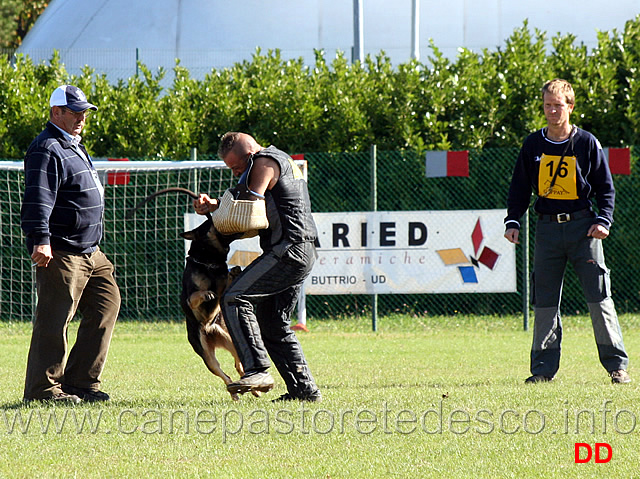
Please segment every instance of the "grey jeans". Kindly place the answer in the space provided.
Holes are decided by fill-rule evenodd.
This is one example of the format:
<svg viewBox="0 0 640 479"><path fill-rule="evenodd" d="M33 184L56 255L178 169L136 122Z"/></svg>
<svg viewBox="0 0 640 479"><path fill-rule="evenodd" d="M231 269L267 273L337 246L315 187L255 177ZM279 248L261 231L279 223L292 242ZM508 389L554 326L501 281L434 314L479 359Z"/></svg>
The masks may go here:
<svg viewBox="0 0 640 479"><path fill-rule="evenodd" d="M591 318L600 361L607 371L628 368L628 357L624 347L622 335L610 289L610 275L605 263L602 241L587 236L587 231L594 222L594 218L583 218L564 223L537 221L534 261L531 291L535 314L535 319L531 357L531 374L553 377L559 368L562 333L562 326L560 312L561 295L567 262L571 263L581 284L587 303Z"/></svg>

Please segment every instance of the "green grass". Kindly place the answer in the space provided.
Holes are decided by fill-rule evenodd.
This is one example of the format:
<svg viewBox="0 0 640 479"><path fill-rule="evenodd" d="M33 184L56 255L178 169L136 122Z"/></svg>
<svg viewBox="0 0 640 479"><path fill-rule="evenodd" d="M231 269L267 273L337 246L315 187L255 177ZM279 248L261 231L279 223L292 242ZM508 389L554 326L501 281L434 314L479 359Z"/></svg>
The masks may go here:
<svg viewBox="0 0 640 479"><path fill-rule="evenodd" d="M276 373L276 389L260 399L245 395L237 402L231 401L220 380L212 376L188 345L182 323L122 323L117 326L102 384L113 400L108 404L71 407L22 405L21 400L30 325L0 322L0 477L165 478L208 477L260 478L540 478L639 477L640 379L634 368L640 345L640 319L630 315L621 317L634 383L613 386L598 361L589 319L584 317L566 318L562 368L552 384L526 385L531 332L523 332L521 318L476 317L422 318L380 318L375 334L368 318L310 322L311 332L300 335L304 350L324 397L321 404L272 404L270 400L285 391ZM574 464L574 443L610 443L614 457L607 464ZM220 351L225 371L232 373L231 356Z"/></svg>

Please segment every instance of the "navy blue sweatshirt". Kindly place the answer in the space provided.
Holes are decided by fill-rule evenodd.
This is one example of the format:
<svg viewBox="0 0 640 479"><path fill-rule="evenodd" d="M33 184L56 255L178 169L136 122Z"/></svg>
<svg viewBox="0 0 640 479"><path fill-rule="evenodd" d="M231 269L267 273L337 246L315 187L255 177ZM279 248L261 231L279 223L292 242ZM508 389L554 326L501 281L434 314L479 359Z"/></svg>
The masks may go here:
<svg viewBox="0 0 640 479"><path fill-rule="evenodd" d="M508 197L508 212L505 222L506 228L520 228L519 221L529 206L532 192L536 194L534 209L536 213L547 214L572 213L579 210L592 208L594 198L597 207L598 216L596 221L609 229L613 221L613 214L615 199L615 191L612 178L604 152L596 136L575 126L570 139L557 142L546 137L546 129L538 130L527 137L521 150L514 169ZM559 164L563 151L565 154L562 165ZM545 196L551 186L552 193Z"/></svg>
<svg viewBox="0 0 640 479"><path fill-rule="evenodd" d="M28 149L24 161L25 189L21 212L21 227L26 235L27 249L31 255L34 245L50 244L52 249L80 253L87 253L95 250L102 236L102 224L104 207L103 190L95 170L91 164L90 157L82 145L75 146L56 126L48 122L45 128L31 144ZM80 154L79 149L84 153L84 157Z"/></svg>

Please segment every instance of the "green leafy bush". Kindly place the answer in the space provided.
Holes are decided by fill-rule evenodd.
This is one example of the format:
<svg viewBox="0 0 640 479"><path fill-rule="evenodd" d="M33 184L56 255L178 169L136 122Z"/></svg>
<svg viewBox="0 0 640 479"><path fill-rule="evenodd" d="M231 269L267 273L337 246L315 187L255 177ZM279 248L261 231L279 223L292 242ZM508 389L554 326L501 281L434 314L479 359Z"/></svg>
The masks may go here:
<svg viewBox="0 0 640 479"><path fill-rule="evenodd" d="M48 64L34 64L28 57L0 61L0 158L20 158L47 118L47 99L54 87L67 81L79 85L100 108L88 123L84 139L94 155L184 159L195 146L202 155L215 155L219 136L227 130L249 131L262 143L272 143L291 152L364 152L374 143L382 150L456 149L519 146L526 134L544 124L539 93L544 81L558 76L573 82L578 97L573 121L599 136L602 144L611 146L637 144L640 136L640 16L627 22L623 31L599 32L598 47L590 51L572 35L557 36L548 41L545 31L531 32L526 22L512 33L501 49L477 53L461 48L455 61L444 57L435 44L430 44L430 57L423 63L414 60L394 66L384 52L352 64L341 53L329 61L322 51L317 51L315 65L305 65L302 60L283 60L279 51L256 51L251 60L209 73L202 81L191 78L188 70L176 63L173 84L166 89L160 85L167 71L153 72L139 64L140 75L114 84L87 67L79 77L69 76L56 53Z"/></svg>

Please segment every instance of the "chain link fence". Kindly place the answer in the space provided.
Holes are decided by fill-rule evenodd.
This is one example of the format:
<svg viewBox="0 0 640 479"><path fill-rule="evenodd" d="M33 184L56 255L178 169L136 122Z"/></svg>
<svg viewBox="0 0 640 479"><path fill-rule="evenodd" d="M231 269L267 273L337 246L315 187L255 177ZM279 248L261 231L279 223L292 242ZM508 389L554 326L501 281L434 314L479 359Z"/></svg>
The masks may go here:
<svg viewBox="0 0 640 479"><path fill-rule="evenodd" d="M382 211L472 210L505 208L512 168L518 153L518 148L471 150L469 154L469 177L425 177L425 157L413 152L377 152L377 210ZM184 213L191 211L189 200L166 197L161 204L171 210L169 226L144 228L143 232L131 233L123 213L134 204L114 204L120 194L117 186L106 185L108 203L112 198L114 205L107 205L106 231L111 232L121 227L122 232L104 236L103 249L115 260L116 266L139 269L142 275L155 275L158 287L166 290L167 300L149 300L149 291L136 291L137 285L120 285L131 292L123 295L122 318L179 319L181 315L179 304L181 266L184 259L184 246L178 236ZM615 175L616 197L615 223L604 245L608 266L611 270L613 298L620 313L640 311L640 253L637 239L639 183L634 166L637 159L637 148L632 148L631 176ZM360 153L305 153L309 171L309 187L314 212L363 212L372 210L372 162L370 152ZM31 270L20 228L19 210L22 190L21 177L3 173L0 182L0 200L3 204L0 216L1 240L0 264L2 268L0 320L30 320L34 295ZM376 297L378 314L441 315L471 314L488 315L519 314L523 308L523 246L516 247L517 293L381 294ZM306 304L310 319L351 315L372 315L374 295L343 295L308 295ZM565 281L562 309L564 315L580 314L588 311L581 288L573 272L569 271ZM185 172L171 177L169 186L194 187L193 179ZM203 192L221 186L216 176L215 187L199 179L196 186ZM529 230L532 246L535 230L535 215L531 215ZM177 184L184 173L187 185ZM145 196L140 192L135 200ZM135 299L142 295L142 302Z"/></svg>
<svg viewBox="0 0 640 479"><path fill-rule="evenodd" d="M425 176L425 157L412 152L377 152L377 204L380 211L456 210L506 208L506 200L513 167L520 148L497 148L469 151L469 177L450 177L434 178ZM637 156L637 149L632 148L632 172L630 176L614 175L616 194L615 222L610 235L604 242L607 265L611 271L613 297L619 312L638 312L640 308L640 249L637 239L639 205L637 201L640 186L634 166ZM369 211L371 203L371 155L367 153L328 154L305 154L305 158L309 163L309 184L314 212L330 212ZM378 295L378 312L383 315L395 313L420 315L491 314L517 314L523 310L523 246L518 244L516 251L517 283L518 293L485 294L430 294L416 295L394 294ZM345 314L371 315L374 297L365 295L342 296L308 296L307 306L311 316L330 317ZM581 287L569 264L563 291L562 312L566 315L586 313L587 308ZM531 252L529 256L529 272L532 268L533 238L535 231L535 215L531 213L529 225Z"/></svg>

